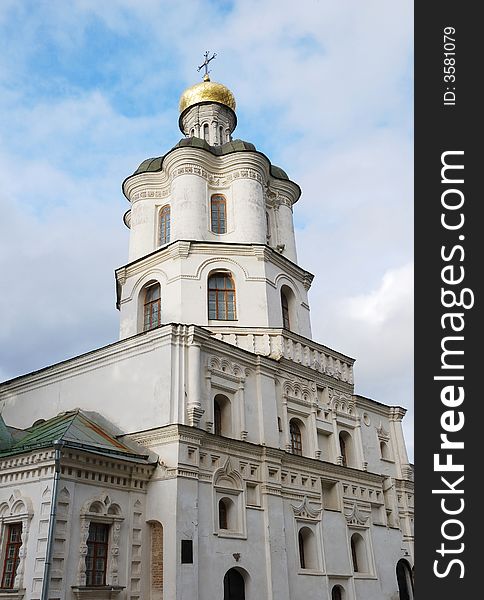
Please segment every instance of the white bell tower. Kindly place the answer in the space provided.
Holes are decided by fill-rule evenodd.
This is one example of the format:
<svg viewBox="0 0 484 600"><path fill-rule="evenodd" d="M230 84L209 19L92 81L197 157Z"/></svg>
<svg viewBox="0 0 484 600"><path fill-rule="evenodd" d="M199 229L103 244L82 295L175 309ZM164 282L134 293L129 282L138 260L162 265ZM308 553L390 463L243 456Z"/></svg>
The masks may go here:
<svg viewBox="0 0 484 600"><path fill-rule="evenodd" d="M225 336L237 331L285 329L308 338L312 337L307 295L313 276L297 265L292 209L301 192L299 186L252 144L231 137L237 123L235 97L225 85L211 81L207 71L204 80L187 89L181 96L179 126L185 137L163 156L146 160L123 183L123 191L131 206L123 218L130 230L129 263L116 270L118 308L121 313L120 337L125 338L169 322L200 325Z"/></svg>

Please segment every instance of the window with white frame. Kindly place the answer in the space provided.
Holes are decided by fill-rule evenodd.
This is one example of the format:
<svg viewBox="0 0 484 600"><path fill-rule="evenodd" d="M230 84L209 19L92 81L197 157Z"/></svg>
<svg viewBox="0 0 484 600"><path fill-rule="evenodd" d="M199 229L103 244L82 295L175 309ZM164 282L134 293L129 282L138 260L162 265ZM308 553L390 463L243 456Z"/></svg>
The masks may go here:
<svg viewBox="0 0 484 600"><path fill-rule="evenodd" d="M217 470L214 475L214 532L220 537L227 537L246 538L246 527L244 493L244 485L240 474L232 468L229 458L223 468Z"/></svg>
<svg viewBox="0 0 484 600"><path fill-rule="evenodd" d="M92 499L85 503L81 511L81 530L80 557L77 574L77 588L110 586L119 586L119 559L121 526L124 519L119 504L112 502L111 498L107 495L100 498Z"/></svg>

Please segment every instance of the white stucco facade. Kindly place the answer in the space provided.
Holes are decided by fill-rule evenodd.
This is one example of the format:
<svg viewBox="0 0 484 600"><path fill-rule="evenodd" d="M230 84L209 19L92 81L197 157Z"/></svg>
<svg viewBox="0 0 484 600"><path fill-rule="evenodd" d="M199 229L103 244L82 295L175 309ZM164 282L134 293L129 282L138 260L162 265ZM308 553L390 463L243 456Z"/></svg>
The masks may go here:
<svg viewBox="0 0 484 600"><path fill-rule="evenodd" d="M9 524L22 523L22 537L14 587L0 590L0 597L56 600L118 598L122 600L413 600L413 477L402 432L403 408L384 405L354 393L353 359L312 340L308 296L313 276L297 264L292 212L300 188L250 144L230 141L236 123L233 105L204 100L184 108L179 124L188 138L162 158L149 161L122 184L131 207L124 219L130 230L129 263L116 270L120 341L0 385L0 407L3 420L21 441L0 451L0 524L2 531L0 559L5 562ZM86 444L67 443L61 450L56 519L50 517L55 466L53 446L21 447L22 433L40 420L50 420L79 408L113 439L139 450L131 455ZM91 550L91 523L100 523L108 533L103 586L86 584L87 555ZM221 292L226 312L213 318L209 285L214 273L229 277L232 287ZM52 565L48 582L43 579L50 521L55 522ZM213 197L222 202L215 233ZM206 145L201 144L205 122L210 126Z"/></svg>

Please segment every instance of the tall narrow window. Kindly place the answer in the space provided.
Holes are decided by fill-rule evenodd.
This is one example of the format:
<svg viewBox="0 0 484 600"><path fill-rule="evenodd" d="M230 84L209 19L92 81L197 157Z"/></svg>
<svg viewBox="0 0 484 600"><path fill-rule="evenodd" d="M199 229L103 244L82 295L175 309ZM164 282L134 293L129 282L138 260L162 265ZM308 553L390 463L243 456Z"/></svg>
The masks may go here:
<svg viewBox="0 0 484 600"><path fill-rule="evenodd" d="M281 291L281 302L282 312L283 324L283 328L290 330L289 308L287 297L283 291Z"/></svg>
<svg viewBox="0 0 484 600"><path fill-rule="evenodd" d="M89 534L87 542L86 571L86 586L102 586L106 585L106 578L108 550L109 525L102 523L97 523L91 522L89 528Z"/></svg>
<svg viewBox="0 0 484 600"><path fill-rule="evenodd" d="M17 570L19 563L19 553L22 543L21 539L22 527L22 523L14 523L6 526L6 543L5 554L1 587L5 589L13 589Z"/></svg>
<svg viewBox="0 0 484 600"><path fill-rule="evenodd" d="M224 143L223 136L223 127L221 126L220 125L219 130L220 144L222 145Z"/></svg>
<svg viewBox="0 0 484 600"><path fill-rule="evenodd" d="M215 233L220 234L226 233L226 200L224 196L220 194L216 194L211 196L211 231Z"/></svg>
<svg viewBox="0 0 484 600"><path fill-rule="evenodd" d="M358 572L359 570L358 562L358 558L356 546L356 541L355 536L352 536L350 543L351 545L351 552L352 556L353 568L354 572Z"/></svg>
<svg viewBox="0 0 484 600"><path fill-rule="evenodd" d="M334 586L332 590L331 600L343 600L342 593L342 588L339 586Z"/></svg>
<svg viewBox="0 0 484 600"><path fill-rule="evenodd" d="M351 439L349 434L345 432L341 432L339 435L339 440L342 459L342 466L349 466L349 450L348 445Z"/></svg>
<svg viewBox="0 0 484 600"><path fill-rule="evenodd" d="M167 205L162 208L160 212L159 241L160 245L166 244L170 242L170 207L171 206Z"/></svg>
<svg viewBox="0 0 484 600"><path fill-rule="evenodd" d="M161 295L160 285L157 283L146 288L144 306L144 313L143 330L146 331L156 328L160 323Z"/></svg>
<svg viewBox="0 0 484 600"><path fill-rule="evenodd" d="M222 529L228 529L227 510L227 505L223 498L219 502L219 528Z"/></svg>
<svg viewBox="0 0 484 600"><path fill-rule="evenodd" d="M204 124L203 129L204 140L207 142L209 142L209 126L208 124Z"/></svg>
<svg viewBox="0 0 484 600"><path fill-rule="evenodd" d="M302 456L302 438L300 429L297 423L293 419L290 422L290 432L291 450L293 454Z"/></svg>
<svg viewBox="0 0 484 600"><path fill-rule="evenodd" d="M218 401L214 399L214 432L217 436L222 434L222 414L221 407Z"/></svg>
<svg viewBox="0 0 484 600"><path fill-rule="evenodd" d="M300 561L300 567L304 569L305 567L306 569L305 552L305 543L302 531L299 531L298 536L299 555Z"/></svg>
<svg viewBox="0 0 484 600"><path fill-rule="evenodd" d="M208 278L208 307L209 319L218 320L236 320L235 299L235 286L231 274L227 273L215 273Z"/></svg>

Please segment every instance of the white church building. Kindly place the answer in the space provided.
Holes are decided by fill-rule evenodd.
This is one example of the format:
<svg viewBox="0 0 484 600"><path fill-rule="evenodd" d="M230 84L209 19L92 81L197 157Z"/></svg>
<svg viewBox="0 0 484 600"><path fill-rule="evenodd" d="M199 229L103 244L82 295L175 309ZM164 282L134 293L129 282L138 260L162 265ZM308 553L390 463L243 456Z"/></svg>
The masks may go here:
<svg viewBox="0 0 484 600"><path fill-rule="evenodd" d="M131 206L123 218L130 230L129 262L116 270L117 304L120 314L120 340L109 345L0 384L0 600L302 600L413 600L413 470L408 460L402 428L405 408L389 406L354 393L353 359L312 340L308 292L314 276L298 264L292 213L301 188L250 143L231 138L236 125L235 98L228 88L206 77L181 95L179 125L184 138L163 156L146 160L123 182L123 191Z"/></svg>

